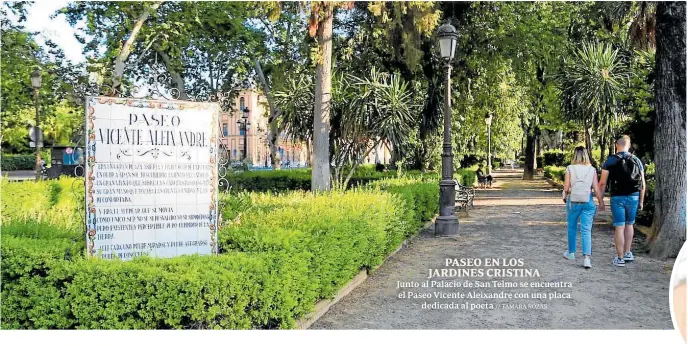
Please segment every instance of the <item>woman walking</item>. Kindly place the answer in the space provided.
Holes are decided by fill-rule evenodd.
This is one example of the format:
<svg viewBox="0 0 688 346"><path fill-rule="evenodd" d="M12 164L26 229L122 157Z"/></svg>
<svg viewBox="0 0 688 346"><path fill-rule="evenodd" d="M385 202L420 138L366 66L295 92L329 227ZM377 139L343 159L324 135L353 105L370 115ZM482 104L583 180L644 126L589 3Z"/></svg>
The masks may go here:
<svg viewBox="0 0 688 346"><path fill-rule="evenodd" d="M603 194L598 185L598 179L596 169L590 165L587 151L584 147L580 146L575 148L571 165L566 168L563 196L567 209L568 251L564 252L564 257L571 260L575 260L577 234L580 223L582 245L583 263L583 267L587 269L591 268L592 237L591 232L596 208L591 191L593 191L598 200L600 211L604 210Z"/></svg>

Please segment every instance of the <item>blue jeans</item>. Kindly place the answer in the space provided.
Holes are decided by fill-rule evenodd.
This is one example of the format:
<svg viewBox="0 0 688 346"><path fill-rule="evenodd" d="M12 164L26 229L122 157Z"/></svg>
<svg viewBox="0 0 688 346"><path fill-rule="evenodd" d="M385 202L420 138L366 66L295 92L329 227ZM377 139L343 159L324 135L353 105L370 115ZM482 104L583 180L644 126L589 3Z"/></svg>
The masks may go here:
<svg viewBox="0 0 688 346"><path fill-rule="evenodd" d="M612 196L610 203L613 219L613 225L616 227L635 224L636 215L639 205L639 197L638 193L633 195L621 196Z"/></svg>
<svg viewBox="0 0 688 346"><path fill-rule="evenodd" d="M589 201L585 203L577 202L571 202L569 197L567 201L567 219L568 241L568 249L569 253L575 253L579 221L580 221L580 225L582 244L582 249L583 255L591 255L592 249L592 238L591 233L596 207L591 193Z"/></svg>

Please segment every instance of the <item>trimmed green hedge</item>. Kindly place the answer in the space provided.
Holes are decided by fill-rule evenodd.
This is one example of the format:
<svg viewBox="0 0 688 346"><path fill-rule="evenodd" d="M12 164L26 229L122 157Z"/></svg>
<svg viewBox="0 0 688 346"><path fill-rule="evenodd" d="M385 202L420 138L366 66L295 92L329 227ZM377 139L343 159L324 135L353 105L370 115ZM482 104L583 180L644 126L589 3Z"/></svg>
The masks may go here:
<svg viewBox="0 0 688 346"><path fill-rule="evenodd" d="M0 164L2 171L25 170L34 170L36 165L36 156L33 154L2 154L0 158L1 162Z"/></svg>
<svg viewBox="0 0 688 346"><path fill-rule="evenodd" d="M315 283L316 298L329 298L362 268L371 268L381 263L385 255L402 240L405 229L400 223L403 210L398 199L385 193L369 191L344 192L336 192L316 195L304 192L293 192L283 195L251 195L253 207L233 220L227 227L223 228L219 236L220 246L226 251L238 251L252 253L283 253L288 256L308 254L308 268L310 280Z"/></svg>
<svg viewBox="0 0 688 346"><path fill-rule="evenodd" d="M472 186L477 182L477 175L475 171L476 170L463 169L459 169L454 175L459 181L462 185L471 187Z"/></svg>
<svg viewBox="0 0 688 346"><path fill-rule="evenodd" d="M270 192L279 192L295 190L300 190L309 191L311 187L311 169L287 169L289 170L265 171L249 171L228 174L227 179L233 191ZM350 180L348 186L349 188L363 185L376 180L396 177L396 171L379 172L375 170L375 165L365 165L359 167Z"/></svg>
<svg viewBox="0 0 688 346"><path fill-rule="evenodd" d="M386 179L370 183L370 188L378 188L393 193L400 197L404 204L404 209L407 210L403 217L407 225L410 225L404 235L409 236L417 231L425 222L429 221L438 213L439 207L439 188L435 179L431 179L419 177L411 178L406 178Z"/></svg>
<svg viewBox="0 0 688 346"><path fill-rule="evenodd" d="M571 163L571 153L560 150L550 150L543 153L543 166L566 166Z"/></svg>
<svg viewBox="0 0 688 346"><path fill-rule="evenodd" d="M17 182L9 182L7 178L2 178L0 182L1 193L0 202L2 209L1 219L3 223L13 220L36 221L45 221L62 227L71 228L80 226L84 217L78 213L83 212L83 181L68 177L62 177L55 180L46 180L38 182L32 180Z"/></svg>
<svg viewBox="0 0 688 346"><path fill-rule="evenodd" d="M563 182L565 177L565 175L566 167L551 166L547 166L543 168L544 172L544 176L559 182Z"/></svg>
<svg viewBox="0 0 688 346"><path fill-rule="evenodd" d="M253 191L257 192L297 190L310 190L311 184L311 171L308 169L290 169L288 170L264 171L246 171L238 173L234 173L228 174L227 179L233 191Z"/></svg>
<svg viewBox="0 0 688 346"><path fill-rule="evenodd" d="M318 299L330 297L361 269L375 267L408 236L418 231L420 223L431 219L438 209L439 191L436 181L418 177L381 180L372 186L348 191L316 194L298 191L278 195L270 193L245 193L224 195L223 225L219 232L220 255L214 256L184 256L172 259L152 258L135 258L129 261L92 259L84 260L84 236L80 227L71 227L57 212L79 200L69 200L64 187L70 181L17 183L8 189L14 199L4 199L7 185L3 185L3 203L30 207L30 200L36 200L47 212L37 207L27 212L15 207L8 215L4 215L1 241L2 263L2 325L8 329L202 329L207 328L240 329L293 328L297 319L311 311ZM35 192L43 190L50 192L19 195L22 187Z"/></svg>
<svg viewBox="0 0 688 346"><path fill-rule="evenodd" d="M304 255L285 256L278 253L250 254L233 252L217 256L186 256L170 259L135 258L127 262L77 258L64 261L62 252L72 244L68 241L42 240L2 236L3 263L2 272L2 321L4 329L127 329L212 328L235 329L266 328L288 328L294 325L293 317L303 315L312 308L315 301Z"/></svg>

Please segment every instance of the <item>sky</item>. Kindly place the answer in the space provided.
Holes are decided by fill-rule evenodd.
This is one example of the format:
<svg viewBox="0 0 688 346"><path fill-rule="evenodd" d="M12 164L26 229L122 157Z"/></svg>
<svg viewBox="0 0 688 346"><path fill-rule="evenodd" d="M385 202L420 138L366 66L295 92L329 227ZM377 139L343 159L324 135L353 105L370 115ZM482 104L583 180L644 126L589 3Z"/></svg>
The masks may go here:
<svg viewBox="0 0 688 346"><path fill-rule="evenodd" d="M67 21L64 15L60 15L53 19L49 17L59 9L67 5L70 1L60 0L44 0L42 1L37 1L31 6L27 12L27 21L23 24L27 31L40 33L36 36L36 40L39 44L44 45L45 39L49 39L56 43L64 52L67 59L75 63L86 62L83 53L83 45L78 42L74 36L76 29L72 28Z"/></svg>

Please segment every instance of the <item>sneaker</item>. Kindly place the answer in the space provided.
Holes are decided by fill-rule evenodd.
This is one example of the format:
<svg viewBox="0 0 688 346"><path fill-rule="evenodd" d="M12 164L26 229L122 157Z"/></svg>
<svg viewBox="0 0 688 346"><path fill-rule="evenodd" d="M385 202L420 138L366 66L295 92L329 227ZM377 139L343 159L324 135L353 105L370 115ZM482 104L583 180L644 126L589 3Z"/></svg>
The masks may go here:
<svg viewBox="0 0 688 346"><path fill-rule="evenodd" d="M624 253L623 260L626 261L634 261L634 256L632 252L631 251Z"/></svg>
<svg viewBox="0 0 688 346"><path fill-rule="evenodd" d="M625 267L625 263L624 259L619 257L615 257L613 261L613 265L617 266L618 267Z"/></svg>
<svg viewBox="0 0 688 346"><path fill-rule="evenodd" d="M591 260L590 256L584 256L583 265L584 268L586 269L590 269L592 265L591 264Z"/></svg>
<svg viewBox="0 0 688 346"><path fill-rule="evenodd" d="M574 253L570 253L567 251L564 253L564 257L570 260L574 260L575 259L575 255Z"/></svg>

